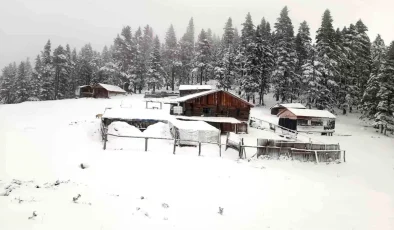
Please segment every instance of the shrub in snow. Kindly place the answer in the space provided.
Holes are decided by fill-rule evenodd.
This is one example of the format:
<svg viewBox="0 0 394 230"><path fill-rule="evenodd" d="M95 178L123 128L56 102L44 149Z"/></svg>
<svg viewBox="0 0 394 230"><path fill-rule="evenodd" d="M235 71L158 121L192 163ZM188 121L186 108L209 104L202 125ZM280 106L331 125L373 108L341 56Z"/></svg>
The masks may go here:
<svg viewBox="0 0 394 230"><path fill-rule="evenodd" d="M34 220L37 215L36 211L33 211L33 212L32 216L28 217L29 220Z"/></svg>
<svg viewBox="0 0 394 230"><path fill-rule="evenodd" d="M73 202L76 203L77 203L78 199L82 196L79 194L75 197L73 197Z"/></svg>
<svg viewBox="0 0 394 230"><path fill-rule="evenodd" d="M81 163L80 165L81 169L85 169L89 167L89 165L85 163Z"/></svg>
<svg viewBox="0 0 394 230"><path fill-rule="evenodd" d="M221 215L223 215L223 212L224 208L220 207L219 208L219 212L217 212Z"/></svg>

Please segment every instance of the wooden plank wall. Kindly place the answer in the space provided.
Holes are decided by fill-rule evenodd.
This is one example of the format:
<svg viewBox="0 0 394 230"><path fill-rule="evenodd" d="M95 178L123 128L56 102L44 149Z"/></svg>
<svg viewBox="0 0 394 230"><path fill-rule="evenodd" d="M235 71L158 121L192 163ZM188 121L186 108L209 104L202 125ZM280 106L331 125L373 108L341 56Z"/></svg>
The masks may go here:
<svg viewBox="0 0 394 230"><path fill-rule="evenodd" d="M240 120L245 121L249 119L250 110L250 106L244 102L239 99L228 94L223 92L217 92L212 94L204 96L199 98L191 99L185 102L184 107L185 105L185 116L199 116L203 115L203 108L210 108L211 112L208 116L217 117L233 117Z"/></svg>

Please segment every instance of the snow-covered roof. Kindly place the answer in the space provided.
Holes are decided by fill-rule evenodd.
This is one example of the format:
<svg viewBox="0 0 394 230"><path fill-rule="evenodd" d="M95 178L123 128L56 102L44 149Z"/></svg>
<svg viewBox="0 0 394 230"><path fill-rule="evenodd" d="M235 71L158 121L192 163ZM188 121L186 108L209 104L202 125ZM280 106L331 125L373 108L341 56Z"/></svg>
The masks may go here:
<svg viewBox="0 0 394 230"><path fill-rule="evenodd" d="M113 108L111 109L106 109L102 117L103 118L119 119L128 120L156 120L167 121L170 117L170 115L162 110L139 109L125 108Z"/></svg>
<svg viewBox="0 0 394 230"><path fill-rule="evenodd" d="M180 85L179 88L179 90L209 90L213 89L211 85Z"/></svg>
<svg viewBox="0 0 394 230"><path fill-rule="evenodd" d="M241 124L242 122L232 117L209 117L191 116L174 116L178 119L190 120L197 121L202 121L216 123L226 123L237 124Z"/></svg>
<svg viewBox="0 0 394 230"><path fill-rule="evenodd" d="M288 108L288 110L296 116L313 117L330 118L336 118L336 116L330 112L326 110L320 110L304 109L300 109Z"/></svg>
<svg viewBox="0 0 394 230"><path fill-rule="evenodd" d="M80 85L82 86L77 86L77 88L81 88L88 87L91 85Z"/></svg>
<svg viewBox="0 0 394 230"><path fill-rule="evenodd" d="M121 88L117 86L107 84L99 83L97 84L99 85L107 90L107 91L112 92L117 92L126 93L126 91Z"/></svg>
<svg viewBox="0 0 394 230"><path fill-rule="evenodd" d="M204 96L214 93L219 92L221 91L231 95L232 96L239 99L240 100L249 105L253 107L254 105L250 103L242 98L235 95L229 92L217 89L212 89L214 90L210 90L196 93L187 95L185 96L174 99L171 100L171 103L176 103L188 101L188 100Z"/></svg>
<svg viewBox="0 0 394 230"><path fill-rule="evenodd" d="M186 121L175 119L173 119L169 121L175 126L180 129L189 130L196 130L207 131L215 131L219 132L219 130L211 125L203 121Z"/></svg>
<svg viewBox="0 0 394 230"><path fill-rule="evenodd" d="M272 107L271 106L271 110L273 108L283 107L288 108L305 109L306 109L306 107L300 103L279 103L277 104Z"/></svg>

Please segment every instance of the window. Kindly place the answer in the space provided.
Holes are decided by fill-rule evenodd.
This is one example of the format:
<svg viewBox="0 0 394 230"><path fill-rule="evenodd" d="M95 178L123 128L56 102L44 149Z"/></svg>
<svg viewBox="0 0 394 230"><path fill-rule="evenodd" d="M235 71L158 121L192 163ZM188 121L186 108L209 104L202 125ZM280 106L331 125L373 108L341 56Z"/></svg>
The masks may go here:
<svg viewBox="0 0 394 230"><path fill-rule="evenodd" d="M310 125L308 120L300 119L297 120L297 125L300 126L306 126Z"/></svg>
<svg viewBox="0 0 394 230"><path fill-rule="evenodd" d="M206 115L210 115L211 113L211 108L203 108L203 114Z"/></svg>
<svg viewBox="0 0 394 230"><path fill-rule="evenodd" d="M236 110L236 116L239 117L240 115L240 109L238 107Z"/></svg>
<svg viewBox="0 0 394 230"><path fill-rule="evenodd" d="M311 123L312 126L323 126L323 121L321 120L312 120Z"/></svg>

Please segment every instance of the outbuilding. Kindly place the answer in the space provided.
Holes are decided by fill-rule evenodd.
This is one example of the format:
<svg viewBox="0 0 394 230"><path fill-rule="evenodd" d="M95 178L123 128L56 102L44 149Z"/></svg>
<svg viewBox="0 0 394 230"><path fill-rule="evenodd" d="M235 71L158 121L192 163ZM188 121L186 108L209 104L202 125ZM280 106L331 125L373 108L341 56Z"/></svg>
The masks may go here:
<svg viewBox="0 0 394 230"><path fill-rule="evenodd" d="M196 146L199 142L208 143L206 142L213 143L219 143L221 138L220 134L220 130L214 127L203 121L186 121L175 119L170 119L169 122L170 131L173 137L179 140L179 145L189 145Z"/></svg>
<svg viewBox="0 0 394 230"><path fill-rule="evenodd" d="M300 132L315 132L325 134L332 134L335 130L335 124L336 116L328 111L324 110L303 109L299 109L287 108L278 114L279 119L279 123L278 125L286 128Z"/></svg>
<svg viewBox="0 0 394 230"><path fill-rule="evenodd" d="M288 103L286 104L282 103L278 103L270 108L272 116L273 115L277 115L284 110L288 108L299 109L306 109L306 107L300 103Z"/></svg>
<svg viewBox="0 0 394 230"><path fill-rule="evenodd" d="M126 91L121 88L117 86L107 84L99 83L92 87L93 89L93 97L96 98L108 98L112 96L119 95L125 95L126 93Z"/></svg>

